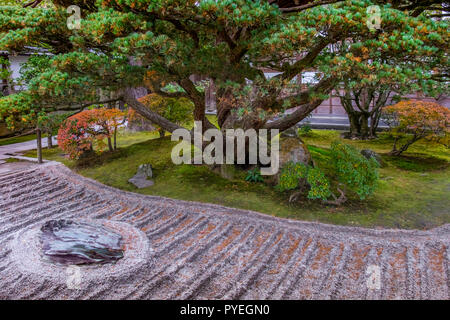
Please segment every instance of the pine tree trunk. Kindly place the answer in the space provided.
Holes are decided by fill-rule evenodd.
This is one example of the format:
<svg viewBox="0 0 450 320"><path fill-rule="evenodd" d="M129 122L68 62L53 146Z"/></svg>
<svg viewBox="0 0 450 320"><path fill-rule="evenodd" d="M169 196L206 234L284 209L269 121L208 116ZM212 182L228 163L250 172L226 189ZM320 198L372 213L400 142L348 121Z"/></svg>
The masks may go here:
<svg viewBox="0 0 450 320"><path fill-rule="evenodd" d="M38 163L43 163L42 158L42 138L41 131L38 127L36 130L37 151Z"/></svg>
<svg viewBox="0 0 450 320"><path fill-rule="evenodd" d="M367 139L369 136L369 126L368 115L364 114L361 114L360 119L360 130L359 135L361 139Z"/></svg>
<svg viewBox="0 0 450 320"><path fill-rule="evenodd" d="M359 116L355 113L351 113L349 114L348 114L350 125L350 135L352 138L357 137L359 137L360 133L360 129Z"/></svg>
<svg viewBox="0 0 450 320"><path fill-rule="evenodd" d="M378 121L377 119L372 117L371 120L371 122L369 130L369 137L371 138L375 138L376 136L376 131L378 127Z"/></svg>

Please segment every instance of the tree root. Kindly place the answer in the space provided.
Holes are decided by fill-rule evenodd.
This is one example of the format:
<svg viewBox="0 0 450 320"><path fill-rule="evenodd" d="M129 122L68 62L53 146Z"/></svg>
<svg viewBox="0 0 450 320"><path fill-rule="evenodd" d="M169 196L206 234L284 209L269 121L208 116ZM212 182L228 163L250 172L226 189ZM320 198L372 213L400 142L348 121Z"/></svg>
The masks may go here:
<svg viewBox="0 0 450 320"><path fill-rule="evenodd" d="M325 200L324 202L325 204L329 204L339 206L346 202L347 200L347 199L344 192L339 188L337 188L337 189L340 194L339 198L338 199L334 193L331 193L332 197L335 199L333 200Z"/></svg>
<svg viewBox="0 0 450 320"><path fill-rule="evenodd" d="M302 191L298 191L293 193L292 193L289 198L289 203L292 203L298 200L298 199L303 193Z"/></svg>

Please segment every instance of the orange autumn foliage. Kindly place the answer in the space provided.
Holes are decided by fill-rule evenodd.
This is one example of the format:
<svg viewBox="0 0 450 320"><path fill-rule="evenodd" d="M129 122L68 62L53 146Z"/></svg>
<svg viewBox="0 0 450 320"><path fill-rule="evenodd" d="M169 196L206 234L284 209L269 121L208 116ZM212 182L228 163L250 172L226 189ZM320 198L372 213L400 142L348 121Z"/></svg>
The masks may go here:
<svg viewBox="0 0 450 320"><path fill-rule="evenodd" d="M110 139L117 129L118 125L123 121L124 113L118 109L110 109L102 108L100 109L85 110L66 119L59 129L57 138L58 144L62 150L68 154L71 159L77 159L81 157L83 153L93 150L94 141L101 151L105 144L104 142L105 138Z"/></svg>
<svg viewBox="0 0 450 320"><path fill-rule="evenodd" d="M450 131L450 110L434 102L416 101L410 100L408 101L402 101L394 105L388 106L383 109L383 117L385 122L389 125L391 133L395 136L394 145L391 154L398 155L405 151L413 143L421 139L424 139L441 143L447 146L449 145ZM406 142L398 149L397 144L401 138L406 138Z"/></svg>

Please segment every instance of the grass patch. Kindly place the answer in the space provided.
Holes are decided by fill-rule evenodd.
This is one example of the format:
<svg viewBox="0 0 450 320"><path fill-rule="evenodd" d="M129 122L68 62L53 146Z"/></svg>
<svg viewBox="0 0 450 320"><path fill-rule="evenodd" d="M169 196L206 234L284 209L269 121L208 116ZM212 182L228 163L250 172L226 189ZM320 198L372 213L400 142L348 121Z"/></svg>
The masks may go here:
<svg viewBox="0 0 450 320"><path fill-rule="evenodd" d="M31 134L29 135L20 136L14 137L4 138L0 139L0 146L2 146L12 144L29 141L32 140L36 139L36 135L35 134Z"/></svg>
<svg viewBox="0 0 450 320"><path fill-rule="evenodd" d="M389 133L383 132L379 133L378 139L368 140L350 140L341 138L340 135L343 131L335 130L313 130L311 135L306 137L301 138L309 145L320 147L329 148L331 142L335 140L339 140L356 147L359 149L370 149L381 154L387 154L392 148L394 139ZM410 146L407 151L402 155L407 156L420 156L418 157L428 156L449 161L450 161L450 152L448 148L440 144L423 140L419 140L419 141Z"/></svg>
<svg viewBox="0 0 450 320"><path fill-rule="evenodd" d="M383 159L398 168L404 170L417 172L438 171L448 168L449 162L443 159L428 156L421 154L408 154L410 155L393 156L383 155Z"/></svg>
<svg viewBox="0 0 450 320"><path fill-rule="evenodd" d="M450 172L448 165L450 158L449 151L439 145L427 144L411 147L411 153L405 153L405 157L390 157L385 154L390 151L392 139L383 133L379 140L363 141L344 140L360 149L368 148L380 153L388 165L380 169L380 181L376 193L365 201L361 201L355 197L349 197L349 202L340 207L326 206L316 201L304 199L294 204L288 203L289 193L282 193L263 183L252 183L244 181L246 171L233 180L224 179L205 165L174 165L170 157L171 149L175 142L171 142L169 136L157 140L153 133L122 134L118 140L120 149L112 154L106 152L81 167L62 156L62 152L58 148L42 150L45 159L61 161L82 175L99 181L107 185L125 190L143 194L163 196L178 199L214 203L227 206L257 211L281 217L337 224L370 227L407 228L426 229L450 222L449 206ZM329 148L332 141L340 138L338 131L324 130L314 130L310 136L302 138L306 141L315 162L326 170L329 165ZM154 186L139 190L127 181L135 174L138 166L143 163L151 163L154 169ZM26 156L34 156L33 152L29 152Z"/></svg>

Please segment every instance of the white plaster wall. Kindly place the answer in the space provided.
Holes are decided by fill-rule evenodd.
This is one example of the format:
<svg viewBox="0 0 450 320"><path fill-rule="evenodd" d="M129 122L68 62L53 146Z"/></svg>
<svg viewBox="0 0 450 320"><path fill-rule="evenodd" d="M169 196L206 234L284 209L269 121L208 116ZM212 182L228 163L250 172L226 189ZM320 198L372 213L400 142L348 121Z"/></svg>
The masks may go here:
<svg viewBox="0 0 450 320"><path fill-rule="evenodd" d="M22 65L24 63L28 60L29 57L27 56L9 56L10 66L11 72L12 70L12 75L11 75L13 82L16 78L17 80L20 76L20 72L19 72ZM17 86L15 86L15 89L17 90L24 89Z"/></svg>

